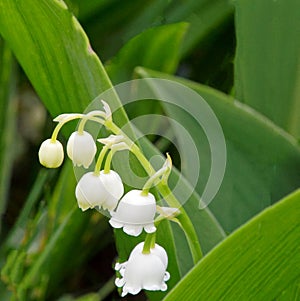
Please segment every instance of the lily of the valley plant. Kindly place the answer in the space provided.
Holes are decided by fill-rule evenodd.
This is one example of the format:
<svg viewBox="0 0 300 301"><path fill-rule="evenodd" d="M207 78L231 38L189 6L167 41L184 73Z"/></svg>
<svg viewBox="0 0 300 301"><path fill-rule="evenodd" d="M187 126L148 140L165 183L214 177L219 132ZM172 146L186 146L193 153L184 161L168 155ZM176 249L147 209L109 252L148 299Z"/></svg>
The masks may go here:
<svg viewBox="0 0 300 301"><path fill-rule="evenodd" d="M94 170L86 172L80 179L76 187L75 193L79 208L83 211L94 208L107 210L111 217L109 221L110 225L115 228L122 228L125 233L132 236L139 236L143 231L147 232L145 241L137 245L132 251L127 261L116 264L115 268L118 273L118 277L115 282L116 286L122 288L122 295L139 293L141 289L166 291L168 286L165 282L169 280L170 275L167 271L168 257L164 248L156 243L156 231L163 218L180 223L186 235L195 263L202 257L200 246L195 239L196 234L191 222L178 201L168 186L168 178L171 172L172 164L169 154L160 170L155 171L136 144L113 122L111 112L108 104L103 101L105 111L92 111L86 114L61 114L53 120L58 123L53 132L52 136L41 144L39 152L39 159L41 164L49 168L56 168L62 164L64 157L63 145L56 138L63 125L72 120L79 119L78 130L72 133L67 143L67 154L75 166L82 166L87 169L94 161L97 150L96 143L92 135L85 130L86 122L97 122L113 133L109 137L97 139L103 146L96 161ZM115 152L123 150L129 150L135 155L145 169L149 176L142 190L134 189L124 194L124 188L122 180L118 173L111 169L111 162ZM149 191L154 186L170 207L161 207L157 205L155 197Z"/></svg>

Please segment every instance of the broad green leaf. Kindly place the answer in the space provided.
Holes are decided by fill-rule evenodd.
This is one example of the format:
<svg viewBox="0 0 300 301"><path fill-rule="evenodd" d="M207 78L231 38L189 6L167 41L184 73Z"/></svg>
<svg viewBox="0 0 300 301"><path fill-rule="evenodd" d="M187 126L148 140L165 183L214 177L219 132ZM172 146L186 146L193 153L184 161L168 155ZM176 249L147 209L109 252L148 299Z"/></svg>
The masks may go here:
<svg viewBox="0 0 300 301"><path fill-rule="evenodd" d="M181 54L185 55L190 52L200 42L207 38L209 34L223 25L232 15L233 11L233 7L229 0L217 0L211 1L207 0L169 1L164 0L140 1L111 1L110 5L106 5L106 1L97 1L99 9L92 11L90 9L89 19L85 14L82 19L80 11L84 13L93 6L95 1L83 2L79 5L79 18L82 22L91 40L94 47L104 60L110 59L128 41L147 29L163 25L181 22L186 22L190 24L188 32L185 41L181 50ZM103 8L101 3L104 2ZM114 2L118 2L117 6Z"/></svg>
<svg viewBox="0 0 300 301"><path fill-rule="evenodd" d="M181 46L185 34L187 30L187 24L182 23L168 25L155 27L145 31L130 40L119 52L113 59L106 64L106 69L113 83L119 83L127 81L132 78L133 71L136 66L142 66L168 73L174 73L178 66ZM132 119L138 116L148 114L163 114L162 109L159 103L154 101L151 102L147 101L147 103L137 102L130 106L126 106L126 110L130 117ZM159 121L150 125L152 133L158 131L162 125Z"/></svg>
<svg viewBox="0 0 300 301"><path fill-rule="evenodd" d="M5 212L8 194L8 190L9 186L13 160L14 150L13 152L15 141L14 142L15 134L16 104L14 97L15 88L16 84L14 68L14 62L12 54L6 43L0 38L0 67L1 65L0 74L0 232L1 234L2 220L2 216Z"/></svg>
<svg viewBox="0 0 300 301"><path fill-rule="evenodd" d="M106 60L112 57L122 46L129 38L126 37L127 28L135 18L148 8L148 4L153 2L153 0L147 0L141 1L137 0L125 1L114 0L106 1L108 0L100 1L81 1L75 0L75 2L79 2L77 10L75 7L75 13L78 13L78 18L85 29L92 42L93 46L100 55L102 60ZM141 27L139 33L143 30Z"/></svg>
<svg viewBox="0 0 300 301"><path fill-rule="evenodd" d="M165 17L167 21L171 23L175 22L184 21L190 24L181 52L183 56L187 55L197 44L205 39L208 35L210 33L216 30L224 24L232 15L233 11L233 7L230 1L226 0L217 0L213 1L205 0L191 0L186 2L176 1L170 8Z"/></svg>
<svg viewBox="0 0 300 301"><path fill-rule="evenodd" d="M288 300L299 301L300 299L300 277L298 277L287 287L285 288L275 300L276 301L290 301Z"/></svg>
<svg viewBox="0 0 300 301"><path fill-rule="evenodd" d="M273 301L278 294L300 277L300 255L299 251L300 231L300 189L278 203L268 208L237 230L209 253L166 297L164 301L183 300L240 300Z"/></svg>
<svg viewBox="0 0 300 301"><path fill-rule="evenodd" d="M179 59L179 54L183 38L187 30L187 23L178 23L169 25L161 26L150 29L138 35L128 42L112 60L112 61L107 64L106 69L110 77L114 83L119 83L130 79L132 75L133 71L136 66L142 66L168 73L175 73Z"/></svg>
<svg viewBox="0 0 300 301"><path fill-rule="evenodd" d="M121 12L125 13L124 12L125 8L127 13L125 15L129 14L131 9L135 9L135 13L138 13L138 9L140 6L137 0L132 1L126 3L122 3L118 0L91 0L84 2L80 0L69 0L66 4L70 3L74 6L77 6L78 14L78 18L81 22L88 21L86 22L92 21L96 14L106 17L108 19L107 22L110 22L106 28L110 30L116 26L113 26L115 22L119 22L121 18Z"/></svg>
<svg viewBox="0 0 300 301"><path fill-rule="evenodd" d="M88 39L77 20L67 9L63 1L39 1L39 6L32 0L14 1L0 0L0 33L10 46L34 87L51 114L55 116L63 112L82 112L90 102L104 90L111 87L110 81L99 59L90 46ZM118 98L113 98L109 100L113 104ZM123 119L121 113L117 118Z"/></svg>
<svg viewBox="0 0 300 301"><path fill-rule="evenodd" d="M218 193L210 205L212 211L225 230L230 232L269 205L277 201L285 195L299 187L300 179L300 149L297 141L261 115L230 97L211 88L180 78L138 67L136 71L140 77L156 77L171 80L185 85L200 94L213 110L219 120L225 136L227 148L227 165L223 183ZM178 121L192 136L200 155L201 175L197 187L197 191L201 196L209 175L211 160L210 148L207 142L205 134L197 122L191 118L189 114L178 108L162 102L168 115ZM187 102L187 108L191 111L199 112L199 104L182 98L182 103ZM187 175L190 171L185 169L182 165L182 174Z"/></svg>
<svg viewBox="0 0 300 301"><path fill-rule="evenodd" d="M245 1L235 0L236 10L235 19L237 39L237 47L235 63L235 83L236 95L239 100L249 105L264 114L281 127L298 138L300 137L300 109L299 100L300 74L299 70L300 54L300 20L299 16L300 4L298 0L279 1L265 0Z"/></svg>

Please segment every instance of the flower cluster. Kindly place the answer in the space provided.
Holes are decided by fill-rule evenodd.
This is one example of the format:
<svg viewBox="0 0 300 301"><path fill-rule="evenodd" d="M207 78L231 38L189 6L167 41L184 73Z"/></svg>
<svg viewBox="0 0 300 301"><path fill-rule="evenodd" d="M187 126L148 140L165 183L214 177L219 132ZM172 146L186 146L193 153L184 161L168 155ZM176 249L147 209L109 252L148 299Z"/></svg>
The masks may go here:
<svg viewBox="0 0 300 301"><path fill-rule="evenodd" d="M155 196L148 191L160 181L166 181L171 171L171 160L169 156L161 169L155 172L151 170L149 177L142 190L133 189L125 194L122 180L118 173L111 169L111 161L115 152L126 149L131 151L135 154L137 147L112 121L112 116L108 104L104 102L104 111L93 111L86 114L63 114L54 119L58 123L51 137L42 143L38 155L41 164L49 168L56 168L62 164L64 157L63 145L57 140L58 132L65 123L71 120L80 119L78 130L72 133L68 140L66 148L68 156L76 166L82 166L87 170L95 160L94 171L88 171L79 180L76 187L75 194L79 208L83 211L92 208L100 208L108 211L111 216L109 223L113 228L122 228L125 233L132 236L139 236L144 230L147 234L145 242L138 244L132 251L127 262L117 263L115 268L122 277L116 279L116 285L122 288L122 297L128 293L137 294L141 289L166 291L167 287L166 282L171 277L166 271L168 263L167 253L162 247L155 243L155 235L156 229L161 219L170 217L175 218L179 213L178 209L161 207L157 206ZM114 133L108 137L97 139L103 146L96 161L95 157L97 152L96 142L92 135L83 129L87 121L98 122Z"/></svg>

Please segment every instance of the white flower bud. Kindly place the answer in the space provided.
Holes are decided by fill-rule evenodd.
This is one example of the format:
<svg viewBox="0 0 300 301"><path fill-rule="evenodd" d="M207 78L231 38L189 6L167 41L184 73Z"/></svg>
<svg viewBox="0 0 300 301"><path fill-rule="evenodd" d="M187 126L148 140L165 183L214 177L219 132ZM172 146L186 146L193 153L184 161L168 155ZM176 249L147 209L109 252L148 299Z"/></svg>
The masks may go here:
<svg viewBox="0 0 300 301"><path fill-rule="evenodd" d="M57 140L53 141L50 139L46 139L41 145L38 154L40 163L44 166L48 168L55 168L59 167L62 163L64 158L64 153L62 144Z"/></svg>
<svg viewBox="0 0 300 301"><path fill-rule="evenodd" d="M104 173L102 170L98 176L93 172L89 172L83 175L77 184L75 194L78 202L78 206L84 211L89 208L93 208L97 206L104 208L102 209L114 210L119 200L124 193L124 189L122 181L119 175L111 169L109 173Z"/></svg>
<svg viewBox="0 0 300 301"><path fill-rule="evenodd" d="M119 287L123 287L122 294L122 298L128 293L135 295L140 292L141 289L144 289L154 291L160 290L165 291L167 288L165 281L169 280L170 274L166 270L168 262L167 253L162 247L155 243L155 247L150 249L150 254L142 254L144 243L140 243L133 249L129 257L128 261L121 264L117 263L115 269L119 271L122 278L116 278L115 284Z"/></svg>
<svg viewBox="0 0 300 301"><path fill-rule="evenodd" d="M116 212L111 212L112 217L108 222L115 228L123 228L123 231L129 235L136 236L140 235L143 229L148 233L152 233L156 231L154 224L154 218L156 211L156 204L154 196L150 193L147 195L143 195L141 190L131 190L121 199L117 208Z"/></svg>
<svg viewBox="0 0 300 301"><path fill-rule="evenodd" d="M88 132L84 131L83 132L82 134L77 131L72 133L68 141L67 146L67 153L69 157L73 162L74 165L79 166L83 165L86 169L89 167L93 160L97 150L95 142L92 136Z"/></svg>

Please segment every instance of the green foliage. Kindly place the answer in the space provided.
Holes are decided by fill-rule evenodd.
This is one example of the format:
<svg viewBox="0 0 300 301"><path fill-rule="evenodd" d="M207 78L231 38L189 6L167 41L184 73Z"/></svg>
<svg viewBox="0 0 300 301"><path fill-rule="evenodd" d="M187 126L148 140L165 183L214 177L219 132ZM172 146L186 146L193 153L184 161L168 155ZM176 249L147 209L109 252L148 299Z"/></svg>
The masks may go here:
<svg viewBox="0 0 300 301"><path fill-rule="evenodd" d="M267 209L248 222L231 235L206 256L178 285L164 300L234 300L274 300L279 293L300 277L300 255L298 251L298 244L300 237L300 190L294 192L275 205Z"/></svg>
<svg viewBox="0 0 300 301"><path fill-rule="evenodd" d="M1 68L0 73L0 141L0 217L4 214L6 208L6 204L8 196L8 187L10 179L12 165L12 161L14 153L11 150L13 143L13 138L15 135L15 123L16 113L15 102L13 98L16 82L14 75L14 63L12 54L6 43L0 38L0 64ZM1 231L1 224L0 222L0 233Z"/></svg>
<svg viewBox="0 0 300 301"><path fill-rule="evenodd" d="M211 204L211 209L226 231L232 231L264 208L275 202L298 187L300 180L300 148L295 139L258 113L252 110L247 106L238 102L231 97L206 86L155 71L138 68L135 73L143 78L152 77L163 78L181 83L195 91L204 98L213 110L221 124L225 136L227 148L227 163L225 176L219 192ZM164 101L163 105L168 115L178 121L194 137L194 141L201 154L201 172L202 176L197 186L197 192L201 195L210 172L211 156L210 150L205 140L205 135L200 126L195 120L188 118L188 114L183 110ZM196 111L200 104L189 101L190 111ZM183 174L188 174L188 170L182 169ZM159 89L155 95L160 96ZM273 152L274 147L278 150Z"/></svg>
<svg viewBox="0 0 300 301"><path fill-rule="evenodd" d="M0 32L9 45L28 76L38 94L45 103L50 113L55 116L64 111L75 112L84 110L87 104L102 91L110 87L110 82L99 59L93 51L85 34L77 20L68 10L63 1L41 1L37 7L34 1L25 1L19 3L15 1L0 1ZM12 27L17 27L18 31L12 31Z"/></svg>
<svg viewBox="0 0 300 301"><path fill-rule="evenodd" d="M299 88L300 82L299 61L300 43L299 39L300 29L300 20L299 16L300 2L296 0L282 1L236 1L236 20L237 48L235 68L235 86L237 98L261 112L277 124L299 139L300 133Z"/></svg>
<svg viewBox="0 0 300 301"><path fill-rule="evenodd" d="M185 23L178 23L176 24L166 25L150 29L142 33L128 42L106 67L108 73L115 83L120 83L130 79L132 75L134 67L139 66L150 67L156 70L171 73L175 72L177 68L179 60L179 52L182 41L189 25Z"/></svg>
<svg viewBox="0 0 300 301"><path fill-rule="evenodd" d="M167 221L162 222L157 232L157 242L168 251L170 278L167 292L147 292L148 300L295 300L299 299L299 230L300 172L299 115L299 4L297 0L260 1L236 0L232 6L228 0L148 1L67 0L66 4L61 0L25 0L0 0L0 182L0 215L5 215L1 234L0 266L1 270L0 299L4 301L66 300L119 300L114 285L113 256L125 261L133 247L145 237L131 238L118 229L113 233L105 218L96 211L81 212L77 206L74 192L76 181L71 163L66 161L60 171L36 170L37 145L30 149L30 179L26 197L10 194L16 187L9 188L10 176L23 168L21 157L13 168L16 145L16 98L29 80L45 107L52 117L65 112L83 112L94 98L117 83L137 78L155 77L172 80L192 89L204 98L219 119L225 136L227 149L227 168L221 188L209 207L203 210L197 208L209 175L211 156L205 134L194 119L174 105L156 101L136 103L125 108L131 118L151 113L164 114L176 120L190 133L201 156L201 174L195 189L189 182L189 169L174 155L174 168L169 181L171 187L178 185L180 192L190 192L190 199L183 205L194 226L205 257L195 266L184 234L178 225ZM227 23L233 26L231 17L234 7L237 44L234 66L234 88L230 84L233 80L221 76L223 69L234 55L230 46L223 43L227 36L218 39ZM163 153L173 148L169 141L155 137L144 137L137 142L147 158L163 159ZM206 83L216 69L217 89L235 92L237 100L217 90L187 79L192 74L200 74ZM125 110L121 108L113 114L114 121L120 127L129 122ZM205 62L204 52L212 48L218 49L224 60L212 57L211 61ZM121 105L119 96L112 90L109 99L105 99L113 109ZM161 121L149 126L175 135L172 128ZM182 104L194 112L199 111L199 104L189 99L182 99ZM129 160L137 174L143 174L143 168L133 157ZM128 165L117 155L114 163L125 173ZM139 129L132 125L128 130L131 137L139 134ZM71 127L63 129L62 143L71 132ZM26 74L15 68L12 53ZM156 96L162 92L149 85ZM96 52L108 61L103 65ZM109 261L109 268L102 269L102 264ZM199 61L207 70L197 69ZM115 240L117 253L113 246Z"/></svg>

